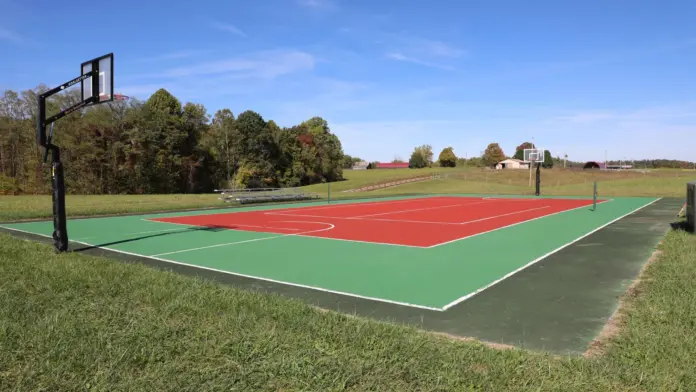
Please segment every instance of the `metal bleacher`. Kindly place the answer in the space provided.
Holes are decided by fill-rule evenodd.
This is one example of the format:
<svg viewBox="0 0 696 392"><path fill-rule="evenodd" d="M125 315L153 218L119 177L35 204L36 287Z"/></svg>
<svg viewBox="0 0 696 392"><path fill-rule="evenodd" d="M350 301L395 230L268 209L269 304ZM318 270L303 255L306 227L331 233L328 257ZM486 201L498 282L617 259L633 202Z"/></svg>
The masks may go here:
<svg viewBox="0 0 696 392"><path fill-rule="evenodd" d="M306 192L296 188L252 188L250 189L226 189L214 190L221 194L220 200L230 203L246 204L251 203L262 203L275 202L296 201L318 199L320 198L319 194L311 192Z"/></svg>

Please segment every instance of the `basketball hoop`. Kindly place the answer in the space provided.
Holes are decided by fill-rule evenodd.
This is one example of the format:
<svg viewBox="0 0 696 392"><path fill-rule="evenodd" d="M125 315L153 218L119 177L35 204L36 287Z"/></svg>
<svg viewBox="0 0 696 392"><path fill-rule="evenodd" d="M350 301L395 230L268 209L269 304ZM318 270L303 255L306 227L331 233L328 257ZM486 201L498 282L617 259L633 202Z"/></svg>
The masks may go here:
<svg viewBox="0 0 696 392"><path fill-rule="evenodd" d="M532 148L530 149L524 149L523 162L528 163L530 168L529 177L529 186L531 186L532 178L532 169L536 164L536 190L535 192L536 196L540 196L540 168L545 159L545 151L542 149Z"/></svg>
<svg viewBox="0 0 696 392"><path fill-rule="evenodd" d="M544 163L545 157L545 153L543 149L531 148L533 149L524 149L523 162L528 163L532 166L538 164Z"/></svg>

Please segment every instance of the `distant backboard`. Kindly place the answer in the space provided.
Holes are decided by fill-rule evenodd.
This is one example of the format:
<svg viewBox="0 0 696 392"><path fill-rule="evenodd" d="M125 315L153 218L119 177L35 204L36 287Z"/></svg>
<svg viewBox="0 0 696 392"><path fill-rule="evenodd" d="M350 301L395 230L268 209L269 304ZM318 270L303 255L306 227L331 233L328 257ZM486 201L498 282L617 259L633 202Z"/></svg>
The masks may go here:
<svg viewBox="0 0 696 392"><path fill-rule="evenodd" d="M524 162L533 164L540 163L544 163L545 156L543 151L545 150L536 148L534 149L524 149L524 153L523 160Z"/></svg>
<svg viewBox="0 0 696 392"><path fill-rule="evenodd" d="M93 91L93 77L89 77L81 82L81 92L83 101L91 97L97 97L96 103L110 102L114 100L114 91L113 68L114 60L113 53L108 54L92 60L81 63L81 75L85 75L95 68L98 68L98 85L99 87L97 91Z"/></svg>

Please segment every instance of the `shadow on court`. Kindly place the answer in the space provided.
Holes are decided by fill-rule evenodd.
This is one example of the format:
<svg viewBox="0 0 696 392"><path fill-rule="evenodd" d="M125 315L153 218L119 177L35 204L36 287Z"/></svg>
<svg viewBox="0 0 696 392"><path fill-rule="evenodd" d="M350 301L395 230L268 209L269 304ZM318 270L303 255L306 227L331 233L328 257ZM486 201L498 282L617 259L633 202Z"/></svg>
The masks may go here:
<svg viewBox="0 0 696 392"><path fill-rule="evenodd" d="M208 225L210 226L196 227L188 227L183 229L151 234L132 238L126 239L105 243L92 245L74 249L70 252L81 252L105 247L127 243L153 238L180 234L184 234L203 231L208 232L218 232L231 229L227 227Z"/></svg>

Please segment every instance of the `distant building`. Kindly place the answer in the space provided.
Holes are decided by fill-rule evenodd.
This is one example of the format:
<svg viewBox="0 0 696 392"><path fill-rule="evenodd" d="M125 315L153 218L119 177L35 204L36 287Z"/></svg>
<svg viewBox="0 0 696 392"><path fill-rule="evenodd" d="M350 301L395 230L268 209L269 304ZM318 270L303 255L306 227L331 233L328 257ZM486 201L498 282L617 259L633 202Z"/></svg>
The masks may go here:
<svg viewBox="0 0 696 392"><path fill-rule="evenodd" d="M588 161L590 162L586 162L583 168L586 169L590 169L613 170L629 170L633 168L633 166L631 165L615 165L595 162L593 161Z"/></svg>
<svg viewBox="0 0 696 392"><path fill-rule="evenodd" d="M357 162L352 166L352 170L366 170L368 167L369 163L365 161L359 161L361 162Z"/></svg>
<svg viewBox="0 0 696 392"><path fill-rule="evenodd" d="M384 163L378 162L376 165L375 169L396 169L409 168L409 164L407 163Z"/></svg>
<svg viewBox="0 0 696 392"><path fill-rule="evenodd" d="M518 159L510 158L499 162L494 166L496 170L509 169L529 169L529 164L523 161Z"/></svg>

